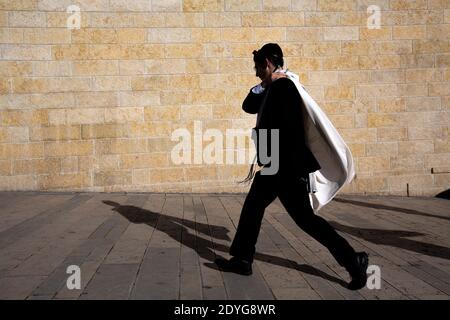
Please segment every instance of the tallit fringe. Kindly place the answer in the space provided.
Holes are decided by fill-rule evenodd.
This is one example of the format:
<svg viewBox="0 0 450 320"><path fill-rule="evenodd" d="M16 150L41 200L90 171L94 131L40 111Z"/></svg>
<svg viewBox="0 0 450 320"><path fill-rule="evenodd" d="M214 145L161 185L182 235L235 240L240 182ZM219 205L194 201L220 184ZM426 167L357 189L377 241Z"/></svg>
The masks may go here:
<svg viewBox="0 0 450 320"><path fill-rule="evenodd" d="M253 179L255 175L257 170L256 169L256 156L255 156L249 170L248 174L244 180L238 181L237 180L237 184L242 184L246 185L250 184L250 183Z"/></svg>

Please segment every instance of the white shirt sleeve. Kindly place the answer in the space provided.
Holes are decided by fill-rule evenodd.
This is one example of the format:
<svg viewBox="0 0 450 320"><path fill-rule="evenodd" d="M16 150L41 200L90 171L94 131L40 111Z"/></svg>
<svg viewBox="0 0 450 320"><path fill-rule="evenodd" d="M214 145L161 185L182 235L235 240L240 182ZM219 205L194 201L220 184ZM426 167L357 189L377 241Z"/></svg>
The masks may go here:
<svg viewBox="0 0 450 320"><path fill-rule="evenodd" d="M256 94L260 94L260 93L264 92L265 88L261 86L263 85L259 84L258 85L253 87L251 90L252 92Z"/></svg>

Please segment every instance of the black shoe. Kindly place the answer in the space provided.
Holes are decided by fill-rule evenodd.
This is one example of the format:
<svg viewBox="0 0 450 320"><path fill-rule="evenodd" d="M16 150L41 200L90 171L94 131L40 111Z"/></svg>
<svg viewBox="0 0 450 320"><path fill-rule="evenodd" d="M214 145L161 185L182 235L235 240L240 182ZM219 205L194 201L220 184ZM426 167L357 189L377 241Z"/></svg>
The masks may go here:
<svg viewBox="0 0 450 320"><path fill-rule="evenodd" d="M252 263L248 261L244 260L234 257L233 257L229 260L228 260L221 258L217 258L215 261L216 265L223 271L228 272L232 272L243 275L251 275L252 273Z"/></svg>
<svg viewBox="0 0 450 320"><path fill-rule="evenodd" d="M348 289L353 290L358 290L366 286L367 278L368 258L368 254L364 252L360 252L356 254L356 261L350 272L350 275L352 279L348 285Z"/></svg>

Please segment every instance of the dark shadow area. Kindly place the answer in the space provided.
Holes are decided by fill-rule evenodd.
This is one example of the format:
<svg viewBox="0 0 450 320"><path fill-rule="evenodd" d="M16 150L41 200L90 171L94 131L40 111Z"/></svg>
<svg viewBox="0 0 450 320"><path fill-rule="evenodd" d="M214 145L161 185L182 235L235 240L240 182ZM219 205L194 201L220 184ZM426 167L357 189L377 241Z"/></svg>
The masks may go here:
<svg viewBox="0 0 450 320"><path fill-rule="evenodd" d="M338 198L334 198L333 200L338 202L351 204L375 209L388 210L400 212L408 214L417 215L427 217L435 218L439 219L448 220L450 221L450 217L441 216L422 212L416 210L397 207L390 206L379 204L369 203L360 201Z"/></svg>
<svg viewBox="0 0 450 320"><path fill-rule="evenodd" d="M132 223L139 224L144 223L150 226L166 233L177 241L181 242L181 232L185 232L188 233L187 227L208 236L210 235L210 227L214 232L215 238L221 240L230 240L228 234L229 230L225 227L206 224L176 217L170 216L133 206L127 205L121 205L113 201L106 200L101 202L114 207L112 210L119 213Z"/></svg>
<svg viewBox="0 0 450 320"><path fill-rule="evenodd" d="M373 243L381 245L386 245L407 250L421 254L446 259L450 259L450 248L422 242L407 238L410 237L421 236L425 234L419 232L396 230L390 230L374 229L355 227L344 225L334 221L330 221L330 223L335 229L360 238Z"/></svg>
<svg viewBox="0 0 450 320"><path fill-rule="evenodd" d="M441 192L436 195L435 197L444 199L449 200L450 200L450 189L448 189L446 190Z"/></svg>
<svg viewBox="0 0 450 320"><path fill-rule="evenodd" d="M335 282L345 288L347 288L347 283L341 279L337 278L309 265L303 264L299 264L295 261L275 256L259 253L255 253L254 259L265 262L280 266L297 270L304 273L320 277L331 282ZM205 263L204 265L216 270L220 270L215 263Z"/></svg>
<svg viewBox="0 0 450 320"><path fill-rule="evenodd" d="M145 224L160 231L165 233L173 239L196 251L199 256L212 263L204 263L204 265L218 271L219 269L213 260L222 257L215 254L214 250L227 253L229 252L229 246L223 245L203 238L195 234L195 230L200 234L217 239L230 241L228 234L229 230L221 226L206 224L170 216L133 206L127 205L121 205L115 201L104 200L103 203L112 206L112 210L120 214L132 223L139 224ZM292 260L261 253L256 253L253 259L292 269L320 277L326 280L334 282L346 288L348 283L311 266L298 263Z"/></svg>

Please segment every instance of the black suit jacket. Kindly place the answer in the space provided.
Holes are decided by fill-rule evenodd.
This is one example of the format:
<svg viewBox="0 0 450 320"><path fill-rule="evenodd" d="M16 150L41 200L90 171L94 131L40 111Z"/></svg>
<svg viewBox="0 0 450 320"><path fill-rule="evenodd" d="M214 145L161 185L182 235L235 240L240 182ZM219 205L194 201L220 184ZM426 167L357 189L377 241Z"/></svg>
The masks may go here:
<svg viewBox="0 0 450 320"><path fill-rule="evenodd" d="M313 172L321 168L318 162L305 143L303 115L301 108L305 108L304 104L297 89L292 81L287 78L280 78L267 87L263 93L255 94L251 90L245 99L242 106L243 110L248 113L255 114L259 113L259 121L255 129L268 129L268 135L267 139L269 152L270 156L270 129L279 129L279 168L278 172L281 174L296 175L298 177L306 177L309 172ZM258 164L262 165L257 147L257 154ZM265 98L264 107L260 110L262 104Z"/></svg>

